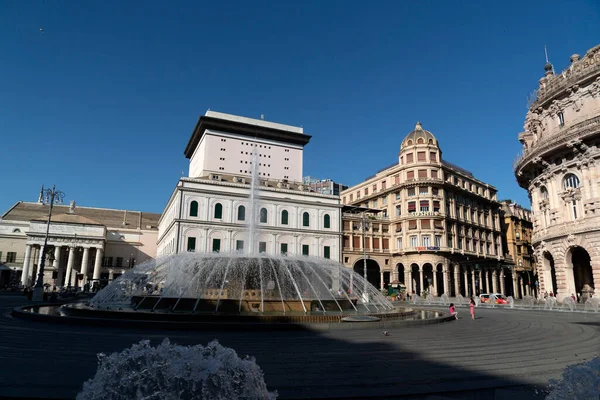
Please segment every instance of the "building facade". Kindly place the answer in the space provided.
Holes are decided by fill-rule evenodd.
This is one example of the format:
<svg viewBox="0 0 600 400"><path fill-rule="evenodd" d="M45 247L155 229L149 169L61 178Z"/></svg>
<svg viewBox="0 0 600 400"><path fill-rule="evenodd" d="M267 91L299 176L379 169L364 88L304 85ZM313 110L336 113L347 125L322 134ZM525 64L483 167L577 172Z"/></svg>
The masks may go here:
<svg viewBox="0 0 600 400"><path fill-rule="evenodd" d="M322 194L339 196L343 190L347 190L348 186L341 184L335 182L330 179L319 179L309 176L307 176L303 178L304 185L307 185L310 189L312 191Z"/></svg>
<svg viewBox="0 0 600 400"><path fill-rule="evenodd" d="M46 254L42 256L42 249L45 239L49 206L41 203L19 201L0 217L0 258L11 271L10 284L20 284L24 286L33 286L36 282L42 257L45 256L44 282L53 286L81 286L87 283L102 282L114 279L137 264L156 257L156 245L159 214L147 213L136 211L106 209L75 206L74 202L69 206L54 205L50 224Z"/></svg>
<svg viewBox="0 0 600 400"><path fill-rule="evenodd" d="M545 66L546 74L539 82L539 87L527 113L523 132L519 134L519 139L524 148L515 161L514 166L518 184L529 192L532 205L534 230L533 244L536 257L540 291L556 292L559 300L579 292L585 300L600 284L600 78L600 45L589 50L582 58L576 54L570 57L571 65L561 73L555 74L551 63Z"/></svg>
<svg viewBox="0 0 600 400"><path fill-rule="evenodd" d="M503 200L501 203L501 229L503 236L503 247L505 251L505 261L508 267L513 269L515 272L514 286L511 294L516 298L521 298L527 295L538 296L536 283L538 282L532 243L533 227L531 211L509 200Z"/></svg>
<svg viewBox="0 0 600 400"><path fill-rule="evenodd" d="M302 181L302 161L303 147L310 141L310 136L304 134L303 128L209 111L200 118L184 153L190 161L189 177L181 178L171 196L159 222L158 251L159 256L186 251L209 252L228 252L303 255L328 258L339 261L341 254L341 207L338 196L326 195L311 191Z"/></svg>
<svg viewBox="0 0 600 400"><path fill-rule="evenodd" d="M442 159L442 152L435 137L418 123L402 142L397 163L385 168L363 182L342 192L342 203L348 206L343 215L343 263L362 275L366 256L367 277L374 285L383 287L388 282L398 281L405 284L410 292L467 296L487 292L506 292L506 286L511 284L510 269L503 268L504 255L500 229L500 207L494 187L477 179L469 172Z"/></svg>

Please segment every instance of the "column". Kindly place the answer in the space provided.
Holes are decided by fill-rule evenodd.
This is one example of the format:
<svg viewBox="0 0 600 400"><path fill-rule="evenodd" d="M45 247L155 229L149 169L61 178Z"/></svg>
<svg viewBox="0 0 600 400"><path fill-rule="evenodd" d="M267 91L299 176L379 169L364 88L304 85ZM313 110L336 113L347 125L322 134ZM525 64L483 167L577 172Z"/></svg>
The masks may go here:
<svg viewBox="0 0 600 400"><path fill-rule="evenodd" d="M392 276L391 280L394 281L398 281L399 279L399 275L397 267L394 267L393 271L392 272Z"/></svg>
<svg viewBox="0 0 600 400"><path fill-rule="evenodd" d="M454 291L455 296L458 296L460 293L460 272L458 263L453 265L454 275Z"/></svg>
<svg viewBox="0 0 600 400"><path fill-rule="evenodd" d="M522 281L523 288L523 292L528 296L530 296L530 287L525 280L524 278Z"/></svg>
<svg viewBox="0 0 600 400"><path fill-rule="evenodd" d="M443 276L443 282L442 293L444 293L448 296L450 296L449 284L449 280L448 267L445 263L443 266L442 272Z"/></svg>
<svg viewBox="0 0 600 400"><path fill-rule="evenodd" d="M483 286L484 280L482 278L482 271L480 270L478 271L479 287L480 291L479 292L480 294L485 292Z"/></svg>
<svg viewBox="0 0 600 400"><path fill-rule="evenodd" d="M71 276L73 272L73 268L75 253L75 247L70 245L69 249L67 265L66 273L65 278L65 285L69 286L71 281Z"/></svg>
<svg viewBox="0 0 600 400"><path fill-rule="evenodd" d="M433 275L433 294L434 296L438 296L437 276L437 267L435 266L433 266L433 271L432 269Z"/></svg>
<svg viewBox="0 0 600 400"><path fill-rule="evenodd" d="M467 267L464 267L464 283L465 285L464 290L464 294L467 298L469 296L468 291L469 291L468 286L469 286L468 275Z"/></svg>
<svg viewBox="0 0 600 400"><path fill-rule="evenodd" d="M486 287L486 291L489 293L491 293L491 288L489 279L490 271L486 267L484 275L485 274Z"/></svg>
<svg viewBox="0 0 600 400"><path fill-rule="evenodd" d="M472 296L476 296L477 295L476 290L477 292L476 279L476 275L474 267L471 268L472 282L472 292L471 294Z"/></svg>
<svg viewBox="0 0 600 400"><path fill-rule="evenodd" d="M29 284L30 262L31 255L31 251L32 247L28 244L26 247L25 258L23 266L21 281L21 285L24 286L28 286Z"/></svg>
<svg viewBox="0 0 600 400"><path fill-rule="evenodd" d="M420 291L419 295L422 295L424 290L424 280L423 271L422 267L419 267L419 280L420 288L419 286Z"/></svg>
<svg viewBox="0 0 600 400"><path fill-rule="evenodd" d="M101 268L103 256L103 249L101 248L96 248L96 254L94 267L93 276L93 280L97 282L100 278L101 274Z"/></svg>
<svg viewBox="0 0 600 400"><path fill-rule="evenodd" d="M109 281L115 280L114 279L114 272L111 268L109 271L109 279L108 277Z"/></svg>
<svg viewBox="0 0 600 400"><path fill-rule="evenodd" d="M493 269L495 270L492 270L492 285L494 293L498 293L497 275L497 270Z"/></svg>
<svg viewBox="0 0 600 400"><path fill-rule="evenodd" d="M81 273L83 274L82 286L86 284L88 279L87 278L89 259L89 250L91 250L87 247L86 246L83 250Z"/></svg>
<svg viewBox="0 0 600 400"><path fill-rule="evenodd" d="M383 290L384 286L384 273L382 270L380 273L380 290Z"/></svg>
<svg viewBox="0 0 600 400"><path fill-rule="evenodd" d="M62 281L64 277L64 272L60 265L61 247L59 246L55 246L54 251L54 258L53 267L57 272L57 277L55 281L55 286L59 287L62 286Z"/></svg>
<svg viewBox="0 0 600 400"><path fill-rule="evenodd" d="M521 298L519 296L518 284L517 281L518 278L516 272L513 268L512 273L513 292L513 295L515 299Z"/></svg>
<svg viewBox="0 0 600 400"><path fill-rule="evenodd" d="M504 268L500 269L500 292L501 294L506 295L505 281Z"/></svg>

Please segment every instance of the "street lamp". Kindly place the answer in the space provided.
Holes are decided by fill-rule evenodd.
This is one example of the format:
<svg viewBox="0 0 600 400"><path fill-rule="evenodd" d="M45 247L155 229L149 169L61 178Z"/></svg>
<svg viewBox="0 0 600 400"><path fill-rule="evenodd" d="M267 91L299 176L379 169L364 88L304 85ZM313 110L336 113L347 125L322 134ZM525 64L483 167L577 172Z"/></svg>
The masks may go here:
<svg viewBox="0 0 600 400"><path fill-rule="evenodd" d="M33 292L32 299L35 301L42 301L44 289L43 282L47 245L51 218L53 206L55 202L58 204L62 204L64 196L63 192L55 189L55 185L50 189L44 190L41 196L44 204L50 204L44 243L42 250L42 255L38 273L37 281Z"/></svg>
<svg viewBox="0 0 600 400"><path fill-rule="evenodd" d="M365 231L371 228L371 224L367 222L365 217L365 213L363 213L361 219L361 225L363 244L363 251L364 273L364 286L363 293L364 301L368 303L367 287L368 283L367 276L367 263L366 246Z"/></svg>

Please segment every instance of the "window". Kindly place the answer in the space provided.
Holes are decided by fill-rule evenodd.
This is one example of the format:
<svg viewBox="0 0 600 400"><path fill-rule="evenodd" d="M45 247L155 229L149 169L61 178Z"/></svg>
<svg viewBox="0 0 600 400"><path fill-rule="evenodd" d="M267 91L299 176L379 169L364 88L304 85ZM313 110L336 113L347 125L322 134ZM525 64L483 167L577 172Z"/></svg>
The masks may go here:
<svg viewBox="0 0 600 400"><path fill-rule="evenodd" d="M410 241L410 247L417 247L418 245L418 236L414 235L412 237L411 235L409 239Z"/></svg>
<svg viewBox="0 0 600 400"><path fill-rule="evenodd" d="M435 212L439 212L440 210L440 201L433 201L433 211Z"/></svg>
<svg viewBox="0 0 600 400"><path fill-rule="evenodd" d="M409 223L408 229L411 230L417 229L417 221L415 220L410 220Z"/></svg>
<svg viewBox="0 0 600 400"><path fill-rule="evenodd" d="M288 249L288 244L286 243L280 243L280 253L283 255L287 255Z"/></svg>
<svg viewBox="0 0 600 400"><path fill-rule="evenodd" d="M437 180L438 176L438 170L434 170L436 169L432 170L431 171L431 178L436 178Z"/></svg>
<svg viewBox="0 0 600 400"><path fill-rule="evenodd" d="M194 237L188 237L187 244L187 251L190 252L194 252L196 248L196 238Z"/></svg>
<svg viewBox="0 0 600 400"><path fill-rule="evenodd" d="M429 219L425 219L421 220L421 229L431 229L431 223Z"/></svg>
<svg viewBox="0 0 600 400"><path fill-rule="evenodd" d="M222 207L221 203L217 203L215 204L214 213L214 218L217 219L221 219L222 217Z"/></svg>
<svg viewBox="0 0 600 400"><path fill-rule="evenodd" d="M410 153L406 154L406 162L409 163L413 163L414 161L414 157L413 153Z"/></svg>
<svg viewBox="0 0 600 400"><path fill-rule="evenodd" d="M435 152L430 152L430 161L434 161L433 162L437 161L437 153Z"/></svg>
<svg viewBox="0 0 600 400"><path fill-rule="evenodd" d="M266 242L259 242L259 253L266 253Z"/></svg>
<svg viewBox="0 0 600 400"><path fill-rule="evenodd" d="M434 246L437 247L441 247L441 241L442 237L436 235L434 238Z"/></svg>
<svg viewBox="0 0 600 400"><path fill-rule="evenodd" d="M449 247L453 247L453 238L452 234L448 234L447 237L447 246Z"/></svg>
<svg viewBox="0 0 600 400"><path fill-rule="evenodd" d="M245 221L245 206L241 205L238 208L237 219L240 221Z"/></svg>
<svg viewBox="0 0 600 400"><path fill-rule="evenodd" d="M324 217L324 228L329 229L330 227L330 218L329 214L325 214Z"/></svg>
<svg viewBox="0 0 600 400"><path fill-rule="evenodd" d="M408 202L408 212L416 212L416 202L414 201L410 201L412 202Z"/></svg>
<svg viewBox="0 0 600 400"><path fill-rule="evenodd" d="M542 186L540 190L541 197L544 201L545 200L549 198L548 189L547 191L546 187Z"/></svg>
<svg viewBox="0 0 600 400"><path fill-rule="evenodd" d="M324 258L326 259L330 259L330 246L324 246L324 252L323 250Z"/></svg>
<svg viewBox="0 0 600 400"><path fill-rule="evenodd" d="M220 247L221 241L222 240L214 238L212 244L212 251L217 253L220 252Z"/></svg>
<svg viewBox="0 0 600 400"><path fill-rule="evenodd" d="M117 257L116 260L116 267L122 268L123 264L123 257Z"/></svg>
<svg viewBox="0 0 600 400"><path fill-rule="evenodd" d="M303 215L303 226L305 227L309 227L310 225L310 217L308 212L304 212Z"/></svg>
<svg viewBox="0 0 600 400"><path fill-rule="evenodd" d="M387 183L386 181L382 181L381 184L381 189L384 190L386 189L386 183Z"/></svg>
<svg viewBox="0 0 600 400"><path fill-rule="evenodd" d="M12 263L16 262L16 252L7 252L6 261L8 263Z"/></svg>
<svg viewBox="0 0 600 400"><path fill-rule="evenodd" d="M427 187L419 187L419 194L421 195L425 195L429 194L429 188Z"/></svg>
<svg viewBox="0 0 600 400"><path fill-rule="evenodd" d="M397 239L397 249L402 249L402 239L403 238L399 237Z"/></svg>
<svg viewBox="0 0 600 400"><path fill-rule="evenodd" d="M400 184L400 179L399 174L397 174L393 177L394 179L394 185L396 185Z"/></svg>
<svg viewBox="0 0 600 400"><path fill-rule="evenodd" d="M428 235L423 235L422 238L422 246L427 247L431 246L431 242L430 241L431 237Z"/></svg>
<svg viewBox="0 0 600 400"><path fill-rule="evenodd" d="M413 186L412 188L408 188L407 190L408 196L415 196L416 194L416 190Z"/></svg>
<svg viewBox="0 0 600 400"><path fill-rule="evenodd" d="M429 210L429 201L427 200L421 200L420 203L420 211L423 212L428 212Z"/></svg>
<svg viewBox="0 0 600 400"><path fill-rule="evenodd" d="M377 192L377 184L373 184L372 188L372 192L375 193Z"/></svg>
<svg viewBox="0 0 600 400"><path fill-rule="evenodd" d="M577 202L576 200L572 200L570 203L571 205L572 217L574 220L578 218L577 211Z"/></svg>
<svg viewBox="0 0 600 400"><path fill-rule="evenodd" d="M414 178L414 170L410 170L412 171L407 171L407 180L413 180Z"/></svg>
<svg viewBox="0 0 600 400"><path fill-rule="evenodd" d="M400 200L401 198L401 194L400 192L396 192L395 197L396 195L396 200Z"/></svg>
<svg viewBox="0 0 600 400"><path fill-rule="evenodd" d="M20 229L16 228L11 232L15 233L19 233L22 231Z"/></svg>
<svg viewBox="0 0 600 400"><path fill-rule="evenodd" d="M401 214L401 206L399 205L396 206L396 211L395 215L398 216L402 215Z"/></svg>
<svg viewBox="0 0 600 400"><path fill-rule="evenodd" d="M196 201L192 201L190 204L190 211L189 215L192 217L197 217L198 215L198 202Z"/></svg>
<svg viewBox="0 0 600 400"><path fill-rule="evenodd" d="M387 203L387 196L381 198L382 200L382 205L386 205Z"/></svg>
<svg viewBox="0 0 600 400"><path fill-rule="evenodd" d="M281 224L284 225L288 225L288 212L287 210L283 210L281 214Z"/></svg>
<svg viewBox="0 0 600 400"><path fill-rule="evenodd" d="M244 241L242 240L236 240L236 251L241 252L243 251L244 247Z"/></svg>
<svg viewBox="0 0 600 400"><path fill-rule="evenodd" d="M563 127L565 123L564 118L564 113L561 111L560 110L557 114L557 116L559 120L559 126Z"/></svg>
<svg viewBox="0 0 600 400"><path fill-rule="evenodd" d="M261 208L260 211L260 222L263 223L267 223L267 209L265 208Z"/></svg>
<svg viewBox="0 0 600 400"><path fill-rule="evenodd" d="M369 193L369 190L367 186L365 189L364 187L364 194L366 197Z"/></svg>
<svg viewBox="0 0 600 400"><path fill-rule="evenodd" d="M304 256L308 256L309 254L309 245L302 245L302 255Z"/></svg>
<svg viewBox="0 0 600 400"><path fill-rule="evenodd" d="M136 263L136 259L132 257L130 258L128 258L128 266L129 268L133 268L134 267Z"/></svg>
<svg viewBox="0 0 600 400"><path fill-rule="evenodd" d="M418 152L417 155L417 161L422 162L426 161L426 153L424 152Z"/></svg>
<svg viewBox="0 0 600 400"><path fill-rule="evenodd" d="M563 185L564 189L571 188L575 189L576 188L580 187L580 183L579 178L575 175L571 173L564 176L563 181Z"/></svg>
<svg viewBox="0 0 600 400"><path fill-rule="evenodd" d="M427 170L425 169L419 169L418 172L418 178L427 178Z"/></svg>

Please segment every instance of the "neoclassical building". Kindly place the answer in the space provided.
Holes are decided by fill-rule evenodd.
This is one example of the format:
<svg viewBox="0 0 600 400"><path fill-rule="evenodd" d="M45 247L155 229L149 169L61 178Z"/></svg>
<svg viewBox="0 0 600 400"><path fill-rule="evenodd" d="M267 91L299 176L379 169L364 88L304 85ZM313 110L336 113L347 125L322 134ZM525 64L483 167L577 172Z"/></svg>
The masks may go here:
<svg viewBox="0 0 600 400"><path fill-rule="evenodd" d="M42 249L46 233L49 206L42 203L41 199L37 202L18 202L0 216L0 263L11 270L11 278L3 284L18 283L24 286L31 286L35 284L42 256L46 257L44 273L44 282L51 285L62 286L81 286L87 283L112 280L137 264L156 257L156 245L159 214L141 212L137 211L96 208L75 206L74 201L70 206L54 205L50 224L46 255L42 255Z"/></svg>
<svg viewBox="0 0 600 400"><path fill-rule="evenodd" d="M197 123L184 153L190 161L189 176L180 178L159 221L158 256L167 255L185 251L208 252L228 252L302 255L328 258L339 261L341 254L341 207L338 196L326 195L314 192L302 182L302 154L311 137L303 132L304 128L216 112L208 111Z"/></svg>
<svg viewBox="0 0 600 400"><path fill-rule="evenodd" d="M509 200L503 200L501 203L501 229L503 236L503 247L505 251L505 261L507 265L515 271L515 286L513 289L514 296L521 298L526 295L537 295L536 283L538 278L532 244L533 227L531 211Z"/></svg>
<svg viewBox="0 0 600 400"><path fill-rule="evenodd" d="M519 139L524 148L515 161L514 167L518 183L529 192L532 205L534 229L533 244L537 260L540 291L556 292L559 300L574 293L581 293L584 298L600 286L600 72L600 45L589 50L583 57L575 54L570 57L571 65L556 75L551 64L545 66L545 76L539 80L539 87L527 113L523 132L519 134Z"/></svg>
<svg viewBox="0 0 600 400"><path fill-rule="evenodd" d="M442 159L442 152L434 135L417 123L415 129L406 136L401 144L398 162L381 170L361 183L342 192L342 202L345 206L343 217L343 263L362 275L365 255L367 259L367 277L374 285L383 287L385 283L396 281L404 283L410 291L421 293L425 291L438 295L469 295L487 292L505 292L513 286L510 270L503 267L504 256L500 227L500 207L494 187L477 179L469 172Z"/></svg>

